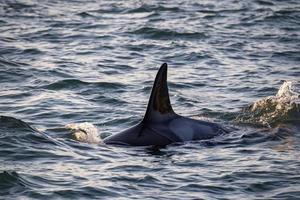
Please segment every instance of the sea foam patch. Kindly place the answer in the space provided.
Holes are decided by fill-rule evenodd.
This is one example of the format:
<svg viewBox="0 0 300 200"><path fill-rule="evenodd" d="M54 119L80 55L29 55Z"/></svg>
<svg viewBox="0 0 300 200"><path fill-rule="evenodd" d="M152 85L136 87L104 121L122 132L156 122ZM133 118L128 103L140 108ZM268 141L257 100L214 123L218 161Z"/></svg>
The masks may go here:
<svg viewBox="0 0 300 200"><path fill-rule="evenodd" d="M244 108L242 113L238 116L236 120L240 122L252 123L266 125L270 127L271 124L275 124L281 122L299 122L300 113L299 88L297 88L297 82L293 81L285 81L281 86L275 96L269 96L259 100L249 105L248 107Z"/></svg>
<svg viewBox="0 0 300 200"><path fill-rule="evenodd" d="M68 124L64 127L67 129L71 131L72 137L74 139L81 142L92 143L102 143L102 141L99 136L97 127L90 123L86 122L82 123L74 123Z"/></svg>

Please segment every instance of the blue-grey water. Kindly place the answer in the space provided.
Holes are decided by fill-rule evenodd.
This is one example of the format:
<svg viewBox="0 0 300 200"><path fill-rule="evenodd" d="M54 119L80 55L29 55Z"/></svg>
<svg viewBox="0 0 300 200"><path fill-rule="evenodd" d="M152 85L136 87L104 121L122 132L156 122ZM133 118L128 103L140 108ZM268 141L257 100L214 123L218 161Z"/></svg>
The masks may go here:
<svg viewBox="0 0 300 200"><path fill-rule="evenodd" d="M5 0L0 3L0 199L201 199L300 199L300 112L299 101L264 108L253 114L246 112L249 105L268 96L275 96L284 80L298 82L300 75L300 0L263 0L155 1L118 1L72 0L68 1L54 0L45 1L33 0ZM161 149L141 147L120 147L76 141L70 135L70 131L65 128L66 124L87 122L96 126L101 137L118 132L136 123L143 117L154 78L158 68L164 61L169 64L169 85L171 101L176 112L185 116L215 121L230 129L230 133L210 140L171 145Z"/></svg>

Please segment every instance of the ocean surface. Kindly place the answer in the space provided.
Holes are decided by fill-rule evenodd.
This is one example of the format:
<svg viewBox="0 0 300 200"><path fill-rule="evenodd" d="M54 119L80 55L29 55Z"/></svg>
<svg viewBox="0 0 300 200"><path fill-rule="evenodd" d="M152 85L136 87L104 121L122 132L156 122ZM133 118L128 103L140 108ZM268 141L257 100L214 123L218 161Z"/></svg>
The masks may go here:
<svg viewBox="0 0 300 200"><path fill-rule="evenodd" d="M0 199L296 199L300 199L300 104L299 100L300 56L300 0L266 0L138 1L51 0L47 1L31 0L0 0ZM164 148L107 146L101 143L101 138L121 131L139 122L144 115L155 75L160 65L165 62L169 63L168 80L171 101L175 111L184 116L216 122L231 130L228 134L218 136L209 140L173 144ZM90 139L73 136L77 131L91 135Z"/></svg>

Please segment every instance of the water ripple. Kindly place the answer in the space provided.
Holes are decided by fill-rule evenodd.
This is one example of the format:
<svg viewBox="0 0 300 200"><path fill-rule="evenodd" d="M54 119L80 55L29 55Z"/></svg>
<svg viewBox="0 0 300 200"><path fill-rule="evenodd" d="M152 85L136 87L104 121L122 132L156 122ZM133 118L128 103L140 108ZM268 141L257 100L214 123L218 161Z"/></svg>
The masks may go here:
<svg viewBox="0 0 300 200"><path fill-rule="evenodd" d="M275 1L270 0L180 1L97 1L93 0L51 1L44 2L7 0L0 2L0 190L0 196L5 199L97 199L101 198L114 199L299 199L300 168L299 157L300 144L299 131L299 100L281 103L276 100L275 95L283 81L298 82L300 73L299 66L299 14L300 6L298 0ZM96 136L104 137L121 131L140 121L144 115L156 71L163 62L169 63L168 77L171 101L175 111L183 115L224 124L231 132L209 140L175 144L162 149L154 147L128 148L84 143L73 139L65 124L93 124Z"/></svg>

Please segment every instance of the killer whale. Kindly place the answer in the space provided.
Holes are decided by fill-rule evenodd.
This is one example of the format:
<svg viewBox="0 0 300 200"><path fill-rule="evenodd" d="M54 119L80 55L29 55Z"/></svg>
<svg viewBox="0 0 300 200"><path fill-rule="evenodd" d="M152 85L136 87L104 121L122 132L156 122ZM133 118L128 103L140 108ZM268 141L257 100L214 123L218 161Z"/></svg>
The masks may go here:
<svg viewBox="0 0 300 200"><path fill-rule="evenodd" d="M135 146L165 146L169 144L188 141L197 140L209 139L226 132L226 130L216 123L192 119L178 115L174 112L170 102L167 81L167 63L163 63L159 69L154 82L151 93L146 112L143 119L137 124L126 130L108 137L102 141L106 144L122 145Z"/></svg>

